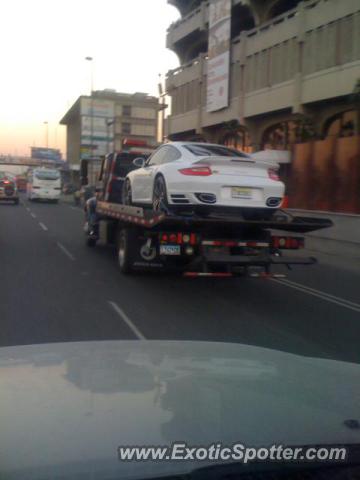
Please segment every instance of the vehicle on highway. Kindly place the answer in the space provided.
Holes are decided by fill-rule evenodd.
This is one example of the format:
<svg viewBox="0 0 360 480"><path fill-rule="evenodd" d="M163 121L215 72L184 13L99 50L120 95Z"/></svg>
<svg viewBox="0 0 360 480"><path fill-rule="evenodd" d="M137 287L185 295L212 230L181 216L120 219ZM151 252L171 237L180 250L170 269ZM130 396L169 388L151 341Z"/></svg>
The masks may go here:
<svg viewBox="0 0 360 480"><path fill-rule="evenodd" d="M305 241L302 236L294 235L318 230L332 226L332 221L324 218L304 217L294 216L285 212L281 212L270 220L246 220L241 216L235 217L231 215L210 215L206 217L191 215L173 215L166 213L157 213L137 207L103 201L94 196L85 203L85 221L84 230L86 237L86 244L91 247L98 243L116 245L120 270L125 274L141 270L164 271L177 271L189 276L230 276L249 273L253 268L257 268L256 276L271 276L271 266L283 265L289 268L293 265L310 265L317 262L314 258L295 257L291 251L289 256L282 255L285 251L303 249Z"/></svg>
<svg viewBox="0 0 360 480"><path fill-rule="evenodd" d="M128 205L138 205L150 207L156 212L167 211L192 211L198 214L213 212L241 213L246 219L268 219L278 210L284 197L285 188L277 173L278 164L258 160L250 155L221 145L186 142L172 142L161 146L145 161L137 158L134 162L139 168L127 174L124 186L124 202Z"/></svg>
<svg viewBox="0 0 360 480"><path fill-rule="evenodd" d="M10 201L16 205L19 204L19 198L17 185L15 176L7 172L0 172L0 200Z"/></svg>
<svg viewBox="0 0 360 480"><path fill-rule="evenodd" d="M59 170L43 167L37 168L30 171L28 175L27 190L27 197L30 201L37 200L45 200L57 203L59 201L61 193L61 176Z"/></svg>
<svg viewBox="0 0 360 480"><path fill-rule="evenodd" d="M0 349L1 426L0 433L0 478L13 480L68 479L163 479L240 479L287 480L296 479L327 480L358 479L360 432L358 428L360 365L321 358L308 358L277 350L235 343L132 340L128 341L100 341L18 346ZM175 442L177 456L154 460L149 450L147 462L136 460L133 447L161 447L169 455ZM284 451L286 447L298 448L301 454L320 454L311 461L296 461ZM244 460L245 448L261 448L258 460ZM284 456L271 461L269 451L273 445L283 448ZM214 443L222 455L206 455ZM190 448L203 447L189 456L184 444ZM134 453L125 460L126 446ZM328 457L327 451L332 451L332 462Z"/></svg>
<svg viewBox="0 0 360 480"><path fill-rule="evenodd" d="M21 192L26 192L27 184L27 179L25 175L17 175L16 178L16 182L18 191Z"/></svg>

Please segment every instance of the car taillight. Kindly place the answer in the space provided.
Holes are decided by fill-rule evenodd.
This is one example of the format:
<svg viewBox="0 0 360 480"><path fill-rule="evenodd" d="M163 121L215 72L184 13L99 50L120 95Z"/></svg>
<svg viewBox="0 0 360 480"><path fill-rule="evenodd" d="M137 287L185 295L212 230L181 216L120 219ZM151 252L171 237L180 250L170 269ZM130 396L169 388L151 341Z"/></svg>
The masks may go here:
<svg viewBox="0 0 360 480"><path fill-rule="evenodd" d="M206 166L200 166L198 167L193 167L181 169L179 171L181 174L191 176L208 176L212 175L212 169Z"/></svg>
<svg viewBox="0 0 360 480"><path fill-rule="evenodd" d="M3 184L8 185L10 184L10 181L6 180L5 181L4 179Z"/></svg>
<svg viewBox="0 0 360 480"><path fill-rule="evenodd" d="M268 174L269 178L275 181L280 181L279 176L276 170L274 169L268 169Z"/></svg>

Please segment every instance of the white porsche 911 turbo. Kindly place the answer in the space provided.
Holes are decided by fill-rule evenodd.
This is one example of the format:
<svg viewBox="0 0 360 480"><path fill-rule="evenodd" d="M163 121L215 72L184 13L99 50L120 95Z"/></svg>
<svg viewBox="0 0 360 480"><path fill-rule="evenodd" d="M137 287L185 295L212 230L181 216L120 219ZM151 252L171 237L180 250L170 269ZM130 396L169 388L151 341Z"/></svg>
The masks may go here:
<svg viewBox="0 0 360 480"><path fill-rule="evenodd" d="M277 164L256 160L256 155L252 156L220 145L188 142L172 142L161 146L146 160L139 158L134 160L134 164L139 168L129 173L124 181L123 198L125 204L151 207L156 212L164 211L175 212L193 212L198 214L225 213L241 214L248 219L269 218L281 205L283 199L285 187L277 175Z"/></svg>

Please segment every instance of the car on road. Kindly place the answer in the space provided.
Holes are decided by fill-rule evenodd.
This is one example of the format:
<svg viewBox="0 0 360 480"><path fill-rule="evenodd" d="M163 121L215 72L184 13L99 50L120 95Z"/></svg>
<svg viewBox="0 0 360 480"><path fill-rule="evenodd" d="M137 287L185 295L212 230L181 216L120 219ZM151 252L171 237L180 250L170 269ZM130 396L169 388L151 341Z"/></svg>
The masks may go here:
<svg viewBox="0 0 360 480"><path fill-rule="evenodd" d="M278 165L274 162L266 162L250 155L221 145L187 142L172 142L161 146L145 161L140 158L133 161L138 168L127 174L123 191L124 204L151 207L155 212L164 211L205 213L220 212L241 214L247 219L268 219L280 207L284 196L285 186L280 180L277 173Z"/></svg>
<svg viewBox="0 0 360 480"><path fill-rule="evenodd" d="M38 167L29 172L27 186L27 197L30 201L37 200L45 200L57 203L59 201L61 193L61 176L59 170L43 167Z"/></svg>
<svg viewBox="0 0 360 480"><path fill-rule="evenodd" d="M0 200L10 201L14 203L15 205L19 204L19 199L18 190L15 177L9 173L5 172L0 172Z"/></svg>

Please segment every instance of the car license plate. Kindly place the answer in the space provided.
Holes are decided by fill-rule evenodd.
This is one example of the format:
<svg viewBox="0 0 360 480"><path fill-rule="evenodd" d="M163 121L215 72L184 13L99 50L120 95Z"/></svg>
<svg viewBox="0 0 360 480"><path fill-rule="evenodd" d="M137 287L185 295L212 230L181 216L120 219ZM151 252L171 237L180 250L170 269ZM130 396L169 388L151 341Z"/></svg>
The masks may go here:
<svg viewBox="0 0 360 480"><path fill-rule="evenodd" d="M250 188L236 187L232 187L231 192L231 194L232 198L249 199L253 198L252 197L252 189Z"/></svg>
<svg viewBox="0 0 360 480"><path fill-rule="evenodd" d="M160 245L160 255L179 255L181 254L180 245Z"/></svg>

